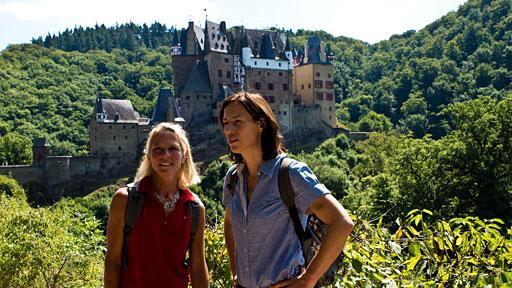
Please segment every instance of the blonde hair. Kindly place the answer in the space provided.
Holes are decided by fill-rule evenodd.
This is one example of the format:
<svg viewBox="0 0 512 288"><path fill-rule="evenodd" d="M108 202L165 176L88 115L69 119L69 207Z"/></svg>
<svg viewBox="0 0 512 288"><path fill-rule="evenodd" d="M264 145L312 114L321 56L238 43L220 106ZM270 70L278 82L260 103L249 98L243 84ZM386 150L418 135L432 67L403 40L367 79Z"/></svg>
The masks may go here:
<svg viewBox="0 0 512 288"><path fill-rule="evenodd" d="M180 125L167 122L162 122L153 128L149 134L144 150L144 154L135 176L135 181L139 181L145 177L152 175L153 170L149 158L152 142L157 134L167 131L174 133L178 137L180 148L185 158L185 161L180 168L178 172L178 184L179 188L184 189L188 188L189 186L200 182L200 179L192 158L191 150L185 130Z"/></svg>

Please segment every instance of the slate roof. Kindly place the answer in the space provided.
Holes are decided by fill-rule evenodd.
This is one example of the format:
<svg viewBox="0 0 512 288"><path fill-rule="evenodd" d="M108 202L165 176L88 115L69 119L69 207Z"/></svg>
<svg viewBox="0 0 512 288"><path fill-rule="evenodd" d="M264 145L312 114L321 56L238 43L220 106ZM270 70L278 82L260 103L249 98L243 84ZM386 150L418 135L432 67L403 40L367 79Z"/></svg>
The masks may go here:
<svg viewBox="0 0 512 288"><path fill-rule="evenodd" d="M188 92L198 92L211 93L212 89L210 86L210 82L207 63L204 61L198 60L192 68L191 74L189 78L187 83L183 89L181 93Z"/></svg>
<svg viewBox="0 0 512 288"><path fill-rule="evenodd" d="M205 36L203 30L200 26L194 25L193 27L195 34L197 44L199 45L200 51L204 51L204 40Z"/></svg>
<svg viewBox="0 0 512 288"><path fill-rule="evenodd" d="M97 108L101 107L103 111L102 112L106 114L106 120L114 121L114 120L118 121L129 122L137 122L139 117L138 118L138 113L135 112L132 105L130 100L106 99L100 99ZM97 113L100 113L97 109Z"/></svg>
<svg viewBox="0 0 512 288"><path fill-rule="evenodd" d="M158 123L167 121L167 115L169 107L169 97L172 97L172 92L170 88L161 88L158 97L155 108L153 111L151 118L151 123L153 123L157 122Z"/></svg>
<svg viewBox="0 0 512 288"><path fill-rule="evenodd" d="M322 63L321 62L320 56L321 50L321 41L319 37L313 36L315 37L310 37L307 42L308 48L307 54L308 60L307 59L308 64Z"/></svg>
<svg viewBox="0 0 512 288"><path fill-rule="evenodd" d="M206 39L205 46L205 51L212 51L224 53L228 53L230 47L229 40L229 36L226 30L226 26L224 20L219 24L210 21L206 21L205 26L205 35Z"/></svg>
<svg viewBox="0 0 512 288"><path fill-rule="evenodd" d="M269 31L250 29L245 29L245 33L247 36L247 41L248 47L250 47L252 52L255 57L260 57L261 49L261 43L262 45L264 35L267 34L269 38L274 46L275 50L275 55L282 55L285 51L286 39L285 35L280 33L276 31Z"/></svg>

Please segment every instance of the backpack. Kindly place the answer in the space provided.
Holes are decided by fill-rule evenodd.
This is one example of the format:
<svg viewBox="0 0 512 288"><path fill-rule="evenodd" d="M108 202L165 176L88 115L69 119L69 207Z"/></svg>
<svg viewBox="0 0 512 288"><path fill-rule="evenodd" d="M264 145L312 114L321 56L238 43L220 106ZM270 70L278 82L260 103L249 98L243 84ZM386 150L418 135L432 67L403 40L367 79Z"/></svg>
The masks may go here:
<svg viewBox="0 0 512 288"><path fill-rule="evenodd" d="M278 182L280 197L288 209L291 218L293 223L296 234L301 244L306 267L310 264L313 258L320 248L323 238L327 231L328 226L323 222L313 213L308 215L306 227L303 229L295 202L295 193L291 185L289 174L289 167L294 160L286 157L281 162L278 175ZM317 282L315 287L321 287L329 285L333 283L336 275L342 266L344 255L342 251L321 278ZM227 186L232 196L234 195L235 185L238 179L237 173L230 174L230 180Z"/></svg>
<svg viewBox="0 0 512 288"><path fill-rule="evenodd" d="M125 213L125 223L123 231L123 239L121 261L121 265L122 269L126 268L128 263L127 257L130 235L133 227L143 207L145 194L138 191L138 182L136 182L127 184L128 198ZM194 193L196 200L187 202L186 204L189 208L191 220L190 233L190 237L188 245L188 256L183 264L188 267L190 260L189 260L193 242L195 238L196 233L199 220L199 205L200 201Z"/></svg>

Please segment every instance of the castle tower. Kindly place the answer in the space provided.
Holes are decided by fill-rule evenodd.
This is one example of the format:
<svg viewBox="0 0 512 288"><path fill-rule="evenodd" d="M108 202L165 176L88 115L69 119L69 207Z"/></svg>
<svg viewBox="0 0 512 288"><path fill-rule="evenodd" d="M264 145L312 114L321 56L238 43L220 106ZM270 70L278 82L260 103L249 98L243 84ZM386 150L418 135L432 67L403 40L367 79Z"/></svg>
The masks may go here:
<svg viewBox="0 0 512 288"><path fill-rule="evenodd" d="M33 165L41 166L44 165L48 156L51 156L51 146L48 141L47 138L36 138L34 141L32 149L33 153Z"/></svg>
<svg viewBox="0 0 512 288"><path fill-rule="evenodd" d="M331 128L337 128L335 112L335 104L333 74L333 65L327 59L323 44L318 37L310 37L305 46L305 50L303 62L294 68L293 79L294 85L293 89L295 94L299 96L303 104L310 105L318 105L321 110L321 120Z"/></svg>

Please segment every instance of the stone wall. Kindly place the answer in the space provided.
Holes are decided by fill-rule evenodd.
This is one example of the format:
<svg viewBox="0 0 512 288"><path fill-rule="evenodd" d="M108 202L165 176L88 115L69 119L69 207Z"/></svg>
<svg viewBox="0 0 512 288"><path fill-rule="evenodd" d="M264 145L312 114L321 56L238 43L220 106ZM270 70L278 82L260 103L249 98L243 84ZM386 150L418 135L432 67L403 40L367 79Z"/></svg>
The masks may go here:
<svg viewBox="0 0 512 288"><path fill-rule="evenodd" d="M0 166L0 174L5 175L11 175L12 178L16 179L19 184L23 186L28 184L32 182L43 183L44 181L44 170L42 167L26 165L14 165L10 166Z"/></svg>
<svg viewBox="0 0 512 288"><path fill-rule="evenodd" d="M106 155L109 157L114 157L122 159L124 161L130 161L135 159L139 153L138 148L139 147L138 142L139 126L137 122L118 123L111 123L107 122L103 123L99 123L93 120L90 125L90 153L94 156Z"/></svg>
<svg viewBox="0 0 512 288"><path fill-rule="evenodd" d="M209 74L210 84L214 98L220 93L220 87L225 86L232 87L233 83L234 68L233 61L233 55L229 54L211 52L206 55L204 59L207 63Z"/></svg>

